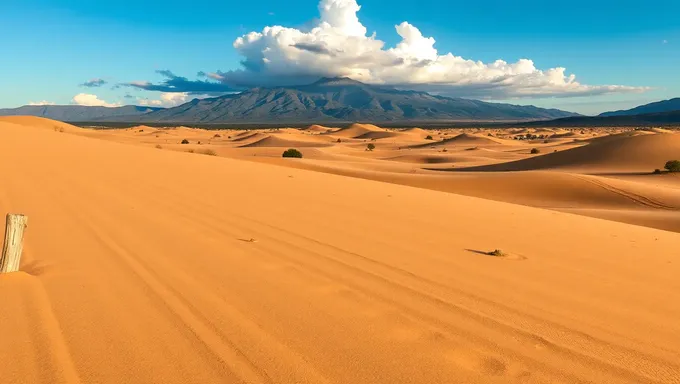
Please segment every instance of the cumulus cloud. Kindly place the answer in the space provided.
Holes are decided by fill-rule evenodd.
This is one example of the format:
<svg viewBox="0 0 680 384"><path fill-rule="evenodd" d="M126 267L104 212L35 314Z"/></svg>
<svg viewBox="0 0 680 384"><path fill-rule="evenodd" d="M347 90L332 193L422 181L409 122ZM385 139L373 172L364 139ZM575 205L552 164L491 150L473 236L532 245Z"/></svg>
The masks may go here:
<svg viewBox="0 0 680 384"><path fill-rule="evenodd" d="M234 91L234 88L222 82L209 81L203 80L190 80L185 77L178 76L169 70L159 70L155 72L166 78L160 83L156 84L146 81L134 81L123 85L139 89L150 91L156 91L170 93L210 94L216 95ZM203 72L199 72L199 77L207 77L214 80L213 74L207 74Z"/></svg>
<svg viewBox="0 0 680 384"><path fill-rule="evenodd" d="M73 97L72 102L73 104L85 106L95 106L112 107L116 107L121 105L118 103L109 103L103 100L99 99L97 95L92 94L80 93Z"/></svg>
<svg viewBox="0 0 680 384"><path fill-rule="evenodd" d="M53 102L51 102L43 100L43 101L34 102L32 101L27 104L30 106L42 106L57 105Z"/></svg>
<svg viewBox="0 0 680 384"><path fill-rule="evenodd" d="M160 99L153 99L137 97L137 105L140 105L148 107L160 107L169 108L178 106L190 101L194 99L204 99L212 95L193 95L188 92L164 92L160 94Z"/></svg>
<svg viewBox="0 0 680 384"><path fill-rule="evenodd" d="M91 88L100 87L108 83L105 80L98 78L95 79L92 79L81 84L79 85L82 87L86 87Z"/></svg>
<svg viewBox="0 0 680 384"><path fill-rule="evenodd" d="M170 70L156 71L166 79L156 84L146 81L131 82L124 85L139 89L162 92L217 95L252 87L298 85L312 83L322 77L347 77L366 83L432 92L450 96L496 99L585 96L618 93L644 92L651 88L620 85L589 85L581 83L563 67L539 69L532 60L525 58L512 63L500 59L487 63L441 52L435 47L436 39L423 34L417 27L405 21L395 26L395 32L401 38L396 45L389 47L373 33L369 35L367 29L358 18L360 7L356 0L320 0L318 7L320 17L304 29L293 28L277 25L264 27L260 32L254 31L237 38L232 45L242 57L240 69L228 71L198 72L198 81L175 75Z"/></svg>
<svg viewBox="0 0 680 384"><path fill-rule="evenodd" d="M367 36L367 30L356 15L360 8L355 0L321 0L319 6L320 18L314 27L307 31L281 26L267 26L260 32L251 32L236 39L233 46L242 57L242 69L225 72L216 72L212 78L222 83L237 86L285 85L298 84L324 77L344 76L367 83L401 86L462 96L487 97L528 97L575 96L644 91L648 88L616 85L586 85L577 81L575 75L569 74L562 67L538 69L532 60L525 58L511 64L503 60L486 63L457 56L452 53L440 53L435 47L435 38L424 36L417 27L405 21L394 27L401 40L393 47L388 47L373 34Z"/></svg>

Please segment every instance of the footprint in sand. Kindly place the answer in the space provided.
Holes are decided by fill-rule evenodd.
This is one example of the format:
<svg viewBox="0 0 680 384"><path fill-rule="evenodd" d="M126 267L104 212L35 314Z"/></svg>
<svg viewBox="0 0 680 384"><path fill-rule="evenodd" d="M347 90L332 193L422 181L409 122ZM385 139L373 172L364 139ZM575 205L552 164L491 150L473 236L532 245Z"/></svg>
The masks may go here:
<svg viewBox="0 0 680 384"><path fill-rule="evenodd" d="M485 375L496 376L500 376L506 374L507 370L506 364L501 360L492 356L484 355L472 350L455 350L450 356L451 360L457 365L467 370Z"/></svg>

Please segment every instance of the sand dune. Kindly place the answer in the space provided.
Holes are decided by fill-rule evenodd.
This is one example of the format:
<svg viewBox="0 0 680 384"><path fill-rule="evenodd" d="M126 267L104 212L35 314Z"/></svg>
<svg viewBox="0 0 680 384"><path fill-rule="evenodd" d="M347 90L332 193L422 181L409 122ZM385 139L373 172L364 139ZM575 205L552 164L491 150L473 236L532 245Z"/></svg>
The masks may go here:
<svg viewBox="0 0 680 384"><path fill-rule="evenodd" d="M319 133L327 133L333 131L333 129L331 128L319 125L312 125L305 129L305 131Z"/></svg>
<svg viewBox="0 0 680 384"><path fill-rule="evenodd" d="M438 147L442 146L455 145L478 146L483 145L494 145L499 144L499 139L489 137L485 137L467 133L462 133L450 138L439 141L430 142L413 146L411 148L433 147Z"/></svg>
<svg viewBox="0 0 680 384"><path fill-rule="evenodd" d="M258 138L256 141L240 146L244 148L253 147L285 147L289 148L300 147L320 147L329 146L333 145L328 142L329 141L313 140L317 137L298 137L295 139L289 139L278 136L268 135L262 138Z"/></svg>
<svg viewBox="0 0 680 384"><path fill-rule="evenodd" d="M333 136L349 138L355 138L372 133L390 133L382 128L369 124L353 124L346 128L341 129L337 131L329 133L333 135Z"/></svg>
<svg viewBox="0 0 680 384"><path fill-rule="evenodd" d="M624 170L630 172L649 172L657 168L662 168L666 161L677 158L680 151L680 135L672 134L638 134L598 139L587 145L531 158L524 159L513 162L472 168L468 170L491 171L514 171L556 168L572 168L587 169L591 171L607 171Z"/></svg>
<svg viewBox="0 0 680 384"><path fill-rule="evenodd" d="M0 170L5 178L0 188L0 207L3 212L23 212L30 217L21 272L0 276L2 298L0 355L14 358L2 371L3 383L510 383L675 383L680 369L680 264L676 260L680 234L441 192L256 163L122 144L31 126L35 121L0 120ZM506 251L506 257L491 257L481 253L497 248Z"/></svg>

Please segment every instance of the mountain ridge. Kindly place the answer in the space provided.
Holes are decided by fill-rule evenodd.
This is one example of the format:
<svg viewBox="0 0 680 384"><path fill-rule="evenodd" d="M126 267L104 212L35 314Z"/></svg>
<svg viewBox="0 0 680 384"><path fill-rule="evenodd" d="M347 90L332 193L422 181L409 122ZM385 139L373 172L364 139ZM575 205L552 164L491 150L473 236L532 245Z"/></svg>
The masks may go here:
<svg viewBox="0 0 680 384"><path fill-rule="evenodd" d="M136 116L164 109L157 107L151 107L130 105L118 107L88 106L72 105L29 105L16 108L8 108L0 109L0 116L11 116L24 115L42 117L60 121L73 122L79 122L113 118L121 116Z"/></svg>
<svg viewBox="0 0 680 384"><path fill-rule="evenodd" d="M676 111L680 111L680 98L671 98L673 99L664 100L642 105L626 110L622 110L605 112L599 115L600 117L623 116L638 115L643 114L660 113Z"/></svg>
<svg viewBox="0 0 680 384"><path fill-rule="evenodd" d="M387 86L366 84L352 79L340 78L322 78L311 84L281 87L262 87L246 90L241 93L203 99L195 99L182 105L138 116L140 122L176 122L199 123L298 121L336 122L341 121L399 121L430 120L434 121L477 120L491 121L498 120L511 121L542 120L581 115L555 109L547 109L530 106L521 106L442 96L414 90L402 90ZM125 117L117 117L115 121L122 121Z"/></svg>

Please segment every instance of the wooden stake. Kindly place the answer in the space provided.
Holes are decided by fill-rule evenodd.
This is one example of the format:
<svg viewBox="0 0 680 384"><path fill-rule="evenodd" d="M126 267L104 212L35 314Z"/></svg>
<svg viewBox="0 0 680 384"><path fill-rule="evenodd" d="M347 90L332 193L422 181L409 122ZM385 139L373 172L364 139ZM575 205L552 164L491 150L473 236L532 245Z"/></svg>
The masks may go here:
<svg viewBox="0 0 680 384"><path fill-rule="evenodd" d="M0 261L0 273L6 273L15 272L19 270L20 259L22 254L23 244L23 234L28 222L27 216L19 214L8 214L6 218L6 223L4 244Z"/></svg>

